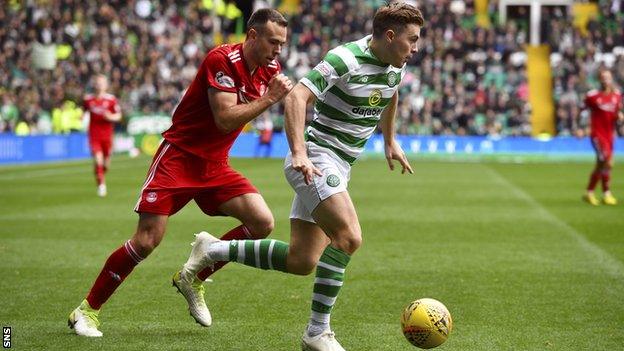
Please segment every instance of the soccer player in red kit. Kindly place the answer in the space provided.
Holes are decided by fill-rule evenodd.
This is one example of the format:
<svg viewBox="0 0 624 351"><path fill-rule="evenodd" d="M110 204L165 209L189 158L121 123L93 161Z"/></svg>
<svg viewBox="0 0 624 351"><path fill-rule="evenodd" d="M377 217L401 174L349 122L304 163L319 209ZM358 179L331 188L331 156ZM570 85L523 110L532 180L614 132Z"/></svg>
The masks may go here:
<svg viewBox="0 0 624 351"><path fill-rule="evenodd" d="M95 94L88 94L84 97L83 106L85 114L89 114L89 124L88 133L89 143L94 160L94 172L98 188L97 191L98 196L103 197L107 195L107 190L105 180L105 175L110 165L110 157L112 146L114 123L120 121L122 116L120 108L116 98L111 94L107 93L108 85L107 77L103 75L95 75L94 82Z"/></svg>
<svg viewBox="0 0 624 351"><path fill-rule="evenodd" d="M601 70L599 74L599 78L601 86L601 91L593 90L588 93L585 99L585 105L591 110L591 141L596 153L596 164L594 169L590 176L586 194L583 196L583 200L593 205L598 205L599 202L593 193L598 181L602 180L603 199L603 203L610 205L616 205L617 201L611 192L609 187L610 175L613 164L613 148L615 129L617 119L624 119L624 113L621 112L623 105L621 93L615 88L612 75L609 70Z"/></svg>
<svg viewBox="0 0 624 351"><path fill-rule="evenodd" d="M70 315L69 324L78 335L97 337L103 335L98 329L98 313L100 308L140 261L149 255L162 240L169 218L193 199L206 215L227 215L238 219L243 223L224 235L225 239L264 238L272 231L274 224L273 216L263 198L248 180L228 165L229 150L245 124L282 99L293 88L290 80L281 74L277 57L286 41L288 23L279 12L271 9L260 9L249 18L246 42L235 45L221 45L208 53L174 113L172 126L163 134L164 140L154 157L135 209L140 216L136 233L109 257L86 298ZM173 282L187 300L192 316L203 326L211 325L211 317L204 301L202 282L221 266L210 267L187 280L181 279L179 272L174 275Z"/></svg>

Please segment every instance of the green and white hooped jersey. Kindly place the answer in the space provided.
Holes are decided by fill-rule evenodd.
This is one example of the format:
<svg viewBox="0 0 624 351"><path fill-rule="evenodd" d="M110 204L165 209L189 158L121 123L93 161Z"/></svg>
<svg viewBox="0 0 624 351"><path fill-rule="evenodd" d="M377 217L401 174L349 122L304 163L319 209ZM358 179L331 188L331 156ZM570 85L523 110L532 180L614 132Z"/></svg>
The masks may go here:
<svg viewBox="0 0 624 351"><path fill-rule="evenodd" d="M343 165L348 170L364 149L364 145L373 133L381 117L381 113L389 103L405 73L405 66L398 68L383 63L373 55L368 45L373 36L369 35L359 40L339 46L329 51L323 60L306 75L300 82L310 89L316 96L315 113L312 121L305 132L306 139L309 150L329 149Z"/></svg>

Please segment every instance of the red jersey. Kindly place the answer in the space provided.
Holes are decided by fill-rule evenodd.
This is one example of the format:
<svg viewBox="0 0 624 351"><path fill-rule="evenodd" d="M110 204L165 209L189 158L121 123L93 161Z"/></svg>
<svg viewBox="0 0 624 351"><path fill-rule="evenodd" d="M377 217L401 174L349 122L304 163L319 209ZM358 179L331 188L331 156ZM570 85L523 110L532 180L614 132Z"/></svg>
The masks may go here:
<svg viewBox="0 0 624 351"><path fill-rule="evenodd" d="M103 94L100 98L94 95L88 94L84 97L83 104L83 109L90 114L88 131L90 139L109 139L112 137L114 126L114 122L111 122L105 119L104 115L107 111L111 113L120 113L120 108L117 99L112 94Z"/></svg>
<svg viewBox="0 0 624 351"><path fill-rule="evenodd" d="M618 90L611 93L606 93L603 91L593 90L588 92L585 100L585 104L591 111L591 136L594 137L612 139L614 136L615 127L618 116L618 112L622 109L622 96Z"/></svg>
<svg viewBox="0 0 624 351"><path fill-rule="evenodd" d="M225 44L210 51L202 62L197 74L173 114L172 126L163 133L164 138L169 142L186 151L202 158L214 161L225 161L234 142L242 130L243 125L231 132L225 134L217 129L208 96L209 87L227 92L236 93L238 98L238 104L252 101L259 98L265 93L271 77L280 72L280 64L275 60L265 66L257 67L253 73L248 70L243 55L242 44L231 45Z"/></svg>

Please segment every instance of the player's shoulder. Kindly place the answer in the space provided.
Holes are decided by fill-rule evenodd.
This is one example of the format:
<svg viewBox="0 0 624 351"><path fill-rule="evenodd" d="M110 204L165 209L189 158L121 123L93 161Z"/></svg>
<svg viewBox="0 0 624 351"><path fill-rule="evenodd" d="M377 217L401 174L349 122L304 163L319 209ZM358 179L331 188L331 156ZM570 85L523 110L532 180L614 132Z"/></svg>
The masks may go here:
<svg viewBox="0 0 624 351"><path fill-rule="evenodd" d="M103 97L103 99L115 101L117 100L115 96L112 94L108 93L104 93L102 97Z"/></svg>
<svg viewBox="0 0 624 351"><path fill-rule="evenodd" d="M596 89L591 89L593 90L589 90L586 95L589 98L596 96L600 94L600 91Z"/></svg>
<svg viewBox="0 0 624 351"><path fill-rule="evenodd" d="M242 44L223 44L217 47L216 47L209 52L207 56L211 60L222 60L226 62L234 63L240 61L242 58Z"/></svg>
<svg viewBox="0 0 624 351"><path fill-rule="evenodd" d="M94 99L94 95L88 93L84 95L83 98L84 101L89 101Z"/></svg>
<svg viewBox="0 0 624 351"><path fill-rule="evenodd" d="M356 55L351 46L352 42L351 43L343 44L336 47L328 51L327 55L325 57L324 61L330 64L334 69L339 76L342 76L349 72L357 70L360 66L359 61Z"/></svg>

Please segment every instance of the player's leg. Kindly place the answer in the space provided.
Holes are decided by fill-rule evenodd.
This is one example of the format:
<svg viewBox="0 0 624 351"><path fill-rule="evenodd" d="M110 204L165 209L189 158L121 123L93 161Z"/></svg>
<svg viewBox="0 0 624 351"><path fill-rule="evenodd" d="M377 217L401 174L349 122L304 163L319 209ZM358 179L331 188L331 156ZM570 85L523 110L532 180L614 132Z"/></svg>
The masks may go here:
<svg viewBox="0 0 624 351"><path fill-rule="evenodd" d="M599 202L595 195L594 191L596 186L601 179L602 174L602 170L606 161L602 146L598 138L591 138L590 140L596 154L596 162L593 170L590 175L588 184L586 189L586 193L583 197L583 200L594 206L599 204Z"/></svg>
<svg viewBox="0 0 624 351"><path fill-rule="evenodd" d="M160 215L141 213L137 228L133 237L113 252L108 258L85 300L70 315L68 323L78 335L87 336L103 336L98 329L99 324L98 319L99 310L132 271L136 265L146 258L161 241L164 235L168 219L168 215Z"/></svg>
<svg viewBox="0 0 624 351"><path fill-rule="evenodd" d="M242 224L232 229L220 237L220 240L262 239L267 237L274 228L274 220L271 212L262 196L258 193L247 193L235 197L226 201L218 206L218 211L228 216L238 219ZM200 280L204 281L211 275L225 265L228 261L219 261L213 265L202 270L196 275ZM201 199L196 199L200 207L206 208Z"/></svg>
<svg viewBox="0 0 624 351"><path fill-rule="evenodd" d="M102 146L103 166L103 170L104 176L105 176L110 167L111 160L112 144L112 139L109 139L102 142Z"/></svg>
<svg viewBox="0 0 624 351"><path fill-rule="evenodd" d="M345 272L351 256L360 246L362 241L361 230L356 212L347 191L335 194L324 200L311 212L314 219L331 240L331 244L324 249L317 265L311 308L311 314L308 325L302 341L304 350L344 350L335 339L330 327L330 315L344 281Z"/></svg>
<svg viewBox="0 0 624 351"><path fill-rule="evenodd" d="M93 159L94 174L96 179L97 191L98 196L102 197L106 196L107 192L105 180L105 158L103 148L103 143L99 140L94 139L89 141Z"/></svg>
<svg viewBox="0 0 624 351"><path fill-rule="evenodd" d="M609 205L617 205L617 200L610 190L610 177L611 171L613 167L613 159L612 154L610 151L607 155L607 159L603 166L601 174L602 185L603 195L603 200L604 204Z"/></svg>

